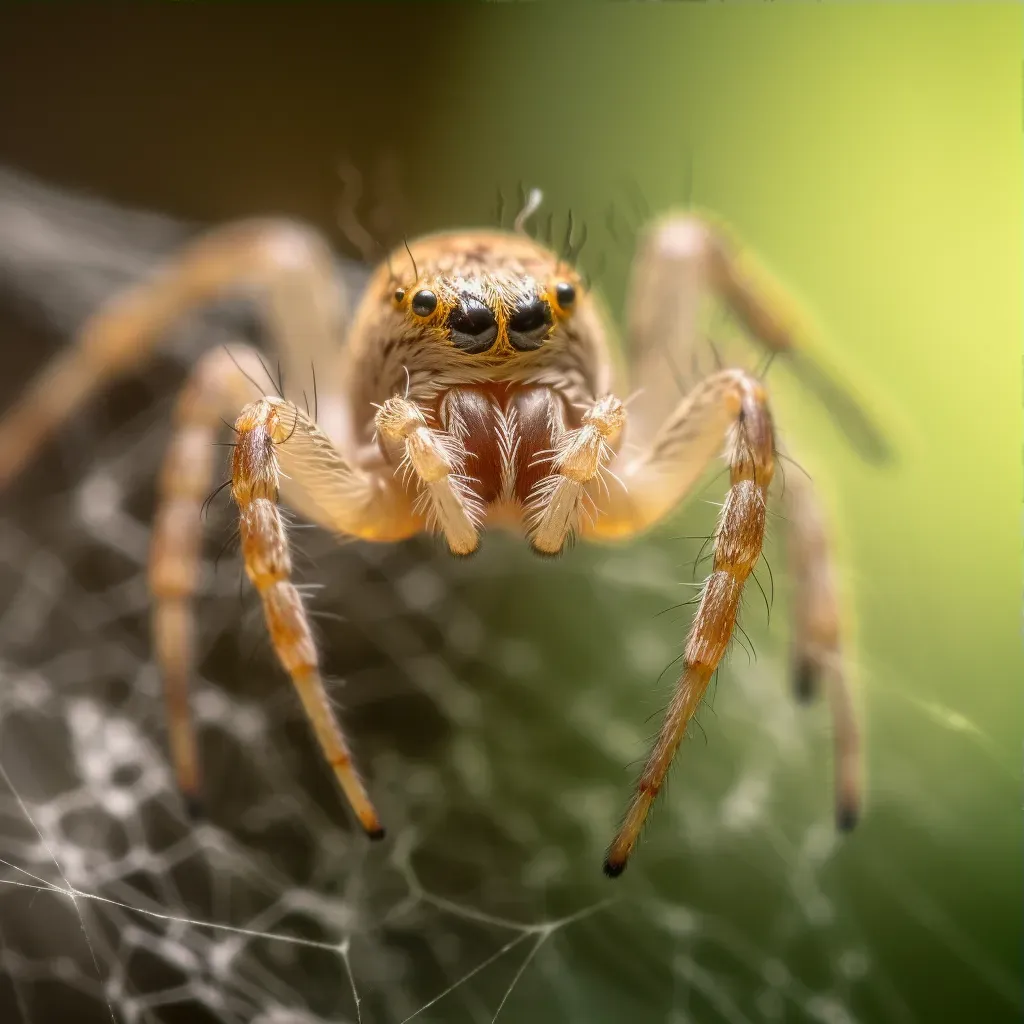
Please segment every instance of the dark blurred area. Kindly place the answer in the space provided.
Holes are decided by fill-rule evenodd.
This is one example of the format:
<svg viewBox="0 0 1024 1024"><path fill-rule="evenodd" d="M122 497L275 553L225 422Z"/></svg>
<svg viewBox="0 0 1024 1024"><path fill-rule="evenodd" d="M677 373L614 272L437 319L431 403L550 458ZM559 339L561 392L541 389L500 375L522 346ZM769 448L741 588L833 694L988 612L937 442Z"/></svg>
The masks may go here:
<svg viewBox="0 0 1024 1024"><path fill-rule="evenodd" d="M0 54L4 86L0 146L4 161L51 179L86 188L107 197L195 221L223 221L258 211L296 216L322 227L341 241L334 224L341 191L337 167L343 159L368 172L384 157L397 157L409 182L423 178L423 145L445 129L440 114L454 79L444 70L470 44L459 5L348 5L295 12L285 6L225 7L48 10L27 5L4 10Z"/></svg>

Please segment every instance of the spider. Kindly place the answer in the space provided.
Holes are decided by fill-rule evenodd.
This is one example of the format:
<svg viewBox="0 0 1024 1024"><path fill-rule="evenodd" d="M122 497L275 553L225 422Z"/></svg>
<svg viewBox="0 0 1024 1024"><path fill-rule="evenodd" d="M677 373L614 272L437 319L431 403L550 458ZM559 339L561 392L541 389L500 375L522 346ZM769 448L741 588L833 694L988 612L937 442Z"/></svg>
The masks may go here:
<svg viewBox="0 0 1024 1024"><path fill-rule="evenodd" d="M432 234L399 247L377 267L354 310L336 282L330 248L314 231L288 221L252 220L214 229L196 239L152 277L101 307L0 421L0 487L9 482L42 442L103 384L143 362L172 321L228 290L245 284L263 297L272 335L296 394L315 395L314 411L258 385L264 366L256 349L240 343L204 354L177 400L173 433L160 476L149 571L154 645L165 685L170 747L179 787L193 801L200 790L197 748L187 704L201 535L200 510L216 468L214 441L225 419L235 426L230 476L246 575L259 595L275 653L293 683L322 751L363 830L374 840L385 833L324 687L308 616L295 583L281 503L336 535L382 544L436 530L455 556L471 556L491 525L513 529L541 556L557 556L573 540L619 540L643 534L677 510L719 454L729 469L728 489L713 539L713 561L688 634L678 685L603 868L613 878L623 871L690 721L729 645L745 585L761 554L778 446L763 381L741 368L719 368L681 396L676 367L691 358L700 338L697 313L706 297L720 300L770 353L787 360L824 393L833 412L861 425L870 451L883 445L851 398L812 364L790 302L717 221L687 211L656 218L641 234L632 277L623 360L612 340L610 318L575 266L523 231L483 229ZM859 735L845 680L836 580L825 525L809 482L794 474L783 494L794 588L792 644L798 695L827 683L833 704L837 825L850 829L860 813Z"/></svg>

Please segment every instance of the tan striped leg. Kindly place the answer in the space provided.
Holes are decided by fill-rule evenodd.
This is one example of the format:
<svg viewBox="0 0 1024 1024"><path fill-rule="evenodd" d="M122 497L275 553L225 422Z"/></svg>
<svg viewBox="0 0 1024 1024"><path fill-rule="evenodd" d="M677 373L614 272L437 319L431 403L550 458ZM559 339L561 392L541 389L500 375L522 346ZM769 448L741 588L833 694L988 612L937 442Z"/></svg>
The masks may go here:
<svg viewBox="0 0 1024 1024"><path fill-rule="evenodd" d="M623 872L649 811L662 786L677 749L732 636L743 587L760 556L765 530L767 492L774 473L774 435L765 393L759 382L741 371L725 371L705 381L682 403L679 413L669 419L650 452L626 469L623 479L629 497L620 502L618 514L627 516L624 523L606 515L597 519L593 532L616 536L647 525L680 500L678 478L692 484L726 435L730 485L715 534L713 571L706 581L685 649L684 668L657 739L645 765L622 826L608 850L604 870L612 878ZM722 430L723 419L730 429Z"/></svg>
<svg viewBox="0 0 1024 1024"><path fill-rule="evenodd" d="M262 399L247 406L235 422L236 436L231 466L232 494L239 511L239 529L246 574L261 597L268 630L277 656L293 682L325 756L362 827L371 838L381 838L385 832L355 768L348 743L335 716L322 681L316 647L299 592L291 580L292 564L284 524L277 504L283 473L313 479L325 500L333 498L338 519L345 519L357 536L359 523L381 521L380 529L387 527L388 508L374 501L373 478L368 478L360 496L352 489L360 478L357 471L344 464L337 454L330 455L329 442L293 404L275 399Z"/></svg>
<svg viewBox="0 0 1024 1024"><path fill-rule="evenodd" d="M176 402L172 435L157 484L157 503L150 548L149 588L153 598L151 629L165 692L170 747L178 783L191 811L197 811L200 781L197 747L188 704L189 679L193 670L195 616L192 603L197 589L202 537L201 506L211 493L218 452L215 441L240 408L261 395L253 382L263 375L258 353L247 346L239 345L212 350L200 359Z"/></svg>

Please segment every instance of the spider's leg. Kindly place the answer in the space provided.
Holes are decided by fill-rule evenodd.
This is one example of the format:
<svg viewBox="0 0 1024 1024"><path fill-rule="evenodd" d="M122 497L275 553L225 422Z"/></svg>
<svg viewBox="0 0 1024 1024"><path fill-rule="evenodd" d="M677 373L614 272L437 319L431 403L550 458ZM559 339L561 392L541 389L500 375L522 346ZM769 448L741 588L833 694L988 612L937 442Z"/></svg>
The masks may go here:
<svg viewBox="0 0 1024 1024"><path fill-rule="evenodd" d="M483 512L466 476L467 453L460 437L454 432L430 427L422 411L408 399L396 396L384 402L376 414L375 426L387 446L396 446L401 452L398 474L411 472L419 486L426 517L442 531L453 554L468 555L475 551L479 543L479 523Z"/></svg>
<svg viewBox="0 0 1024 1024"><path fill-rule="evenodd" d="M632 389L639 389L643 397L631 414L635 439L650 440L683 394L679 381L688 374L701 334L702 302L710 295L722 301L756 341L787 364L796 376L824 402L831 416L863 456L880 462L891 454L887 441L852 392L849 373L825 367L830 358L816 347L809 318L755 258L721 228L702 216L673 214L653 223L641 237L632 275L627 314Z"/></svg>
<svg viewBox="0 0 1024 1024"><path fill-rule="evenodd" d="M210 351L200 359L176 403L173 432L160 475L150 554L149 586L153 595L152 632L166 697L170 746L179 785L191 808L197 806L200 785L197 746L188 706L188 685L194 662L194 598L197 587L202 528L201 505L210 494L216 462L214 441L240 409L261 396L256 386L262 364L258 353L246 345ZM302 420L286 443L277 447L292 474L282 482L286 500L306 517L332 530L375 539L406 536L419 526L394 492L346 463L326 438L307 420Z"/></svg>
<svg viewBox="0 0 1024 1024"><path fill-rule="evenodd" d="M189 679L194 667L195 596L197 589L203 526L201 514L204 501L210 496L217 463L215 441L241 408L263 395L257 385L262 369L261 357L254 349L240 344L209 351L198 361L176 402L172 434L159 475L149 562L149 589L153 596L151 626L156 656L164 686L171 753L179 786L191 808L198 806L200 781L197 747L188 706ZM390 529L395 536L405 536L417 527L409 512L369 475L358 473L335 454L332 462L327 440L320 442L325 454L319 457L310 443L304 463L298 434L289 458L299 466L294 478L284 480L284 499L305 517L332 529L374 538ZM352 508L368 510L353 516ZM316 470L322 464L322 477Z"/></svg>
<svg viewBox="0 0 1024 1024"><path fill-rule="evenodd" d="M196 742L188 705L188 684L194 661L194 614L192 603L197 588L202 530L201 505L209 495L216 463L215 439L223 430L222 417L232 417L246 404L261 395L247 375L260 370L259 354L245 345L210 351L200 359L176 401L172 437L166 452L157 485L157 503L151 538L148 581L153 600L151 626L156 656L164 685L171 753L180 790L194 810L198 798L199 770Z"/></svg>
<svg viewBox="0 0 1024 1024"><path fill-rule="evenodd" d="M592 536L621 536L646 528L676 506L726 439L726 457L730 473L730 487L723 506L714 541L714 569L705 584L685 649L683 671L656 741L646 763L624 821L607 854L604 871L613 878L624 869L651 806L661 788L679 744L732 637L742 590L760 555L765 529L767 492L774 473L774 434L765 393L760 383L741 370L729 370L710 377L685 398L676 413L668 419L649 450L638 459L620 469L624 490L611 488L601 516L585 531Z"/></svg>
<svg viewBox="0 0 1024 1024"><path fill-rule="evenodd" d="M788 474L782 496L785 512L786 544L792 587L792 651L797 698L806 701L813 697L824 680L833 720L836 823L842 831L853 828L859 817L861 804L862 772L858 723L847 675L848 667L842 649L843 619L839 603L838 583L825 516L812 483L801 471Z"/></svg>
<svg viewBox="0 0 1024 1024"><path fill-rule="evenodd" d="M245 407L235 422L236 437L232 457L232 495L239 511L239 531L246 574L259 594L275 652L293 682L325 756L362 827L373 839L384 835L378 816L354 767L350 751L323 684L316 647L299 592L291 580L292 568L289 546L277 501L283 478L288 478L289 494L296 486L303 491L303 509L308 501L320 511L316 520L334 531L368 539L393 540L420 529L422 523L415 518L401 494L391 487L390 479L367 474L349 464L307 415L290 402L265 397Z"/></svg>
<svg viewBox="0 0 1024 1024"><path fill-rule="evenodd" d="M255 287L265 300L272 334L284 363L286 389L298 400L304 390L313 398L312 366L329 368L336 356L347 299L336 283L330 248L311 230L285 221L251 221L216 229L200 237L156 272L153 277L114 297L85 322L74 342L42 370L0 420L0 489L8 483L32 457L35 451L97 391L108 382L144 363L172 322L235 286ZM332 436L340 436L346 425L340 404L329 399L320 403L318 419ZM257 379L271 391L274 386L262 369Z"/></svg>

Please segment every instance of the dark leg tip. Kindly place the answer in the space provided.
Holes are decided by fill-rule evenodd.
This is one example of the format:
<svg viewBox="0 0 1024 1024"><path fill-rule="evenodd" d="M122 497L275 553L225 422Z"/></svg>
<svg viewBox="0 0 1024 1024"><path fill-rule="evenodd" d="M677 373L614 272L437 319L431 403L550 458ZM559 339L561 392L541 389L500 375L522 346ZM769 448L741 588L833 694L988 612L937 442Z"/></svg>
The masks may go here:
<svg viewBox="0 0 1024 1024"><path fill-rule="evenodd" d="M386 830L382 827L377 827L376 829L368 830L367 833L368 838L373 841L379 841L384 839L386 835Z"/></svg>
<svg viewBox="0 0 1024 1024"><path fill-rule="evenodd" d="M199 796L192 794L185 794L184 799L185 811L188 818L191 822L196 823L202 821L205 817L204 809L202 801Z"/></svg>
<svg viewBox="0 0 1024 1024"><path fill-rule="evenodd" d="M871 432L861 446L861 455L869 462L877 466L886 466L891 467L895 465L897 461L895 449L881 435Z"/></svg>
<svg viewBox="0 0 1024 1024"><path fill-rule="evenodd" d="M851 832L857 825L860 817L858 809L853 807L840 807L837 812L836 823L838 831L845 833Z"/></svg>
<svg viewBox="0 0 1024 1024"><path fill-rule="evenodd" d="M794 693L798 702L802 704L809 704L817 694L818 686L817 672L810 662L801 659L795 666L794 677Z"/></svg>
<svg viewBox="0 0 1024 1024"><path fill-rule="evenodd" d="M616 863L606 858L603 865L603 871L606 876L610 878L618 878L626 868L626 862Z"/></svg>

